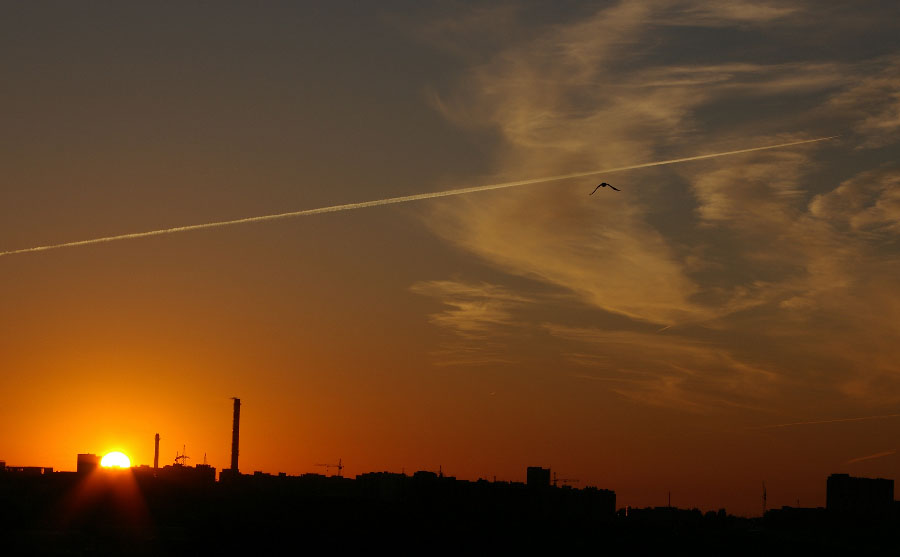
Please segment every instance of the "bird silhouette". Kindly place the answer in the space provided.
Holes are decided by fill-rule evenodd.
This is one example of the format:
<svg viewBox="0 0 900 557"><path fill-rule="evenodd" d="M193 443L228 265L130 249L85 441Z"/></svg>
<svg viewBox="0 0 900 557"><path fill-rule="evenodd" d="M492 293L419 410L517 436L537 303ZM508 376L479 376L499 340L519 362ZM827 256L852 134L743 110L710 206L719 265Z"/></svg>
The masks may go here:
<svg viewBox="0 0 900 557"><path fill-rule="evenodd" d="M599 188L604 187L609 187L614 190L616 191L620 191L619 189L615 187L610 184L604 182L595 187L597 188L595 188L589 195L593 195Z"/></svg>

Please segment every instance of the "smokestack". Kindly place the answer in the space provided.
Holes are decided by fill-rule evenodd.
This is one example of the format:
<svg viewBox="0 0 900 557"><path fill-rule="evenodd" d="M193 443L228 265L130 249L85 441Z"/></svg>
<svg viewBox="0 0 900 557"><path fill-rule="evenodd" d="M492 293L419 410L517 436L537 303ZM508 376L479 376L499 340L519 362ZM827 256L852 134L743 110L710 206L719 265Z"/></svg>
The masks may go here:
<svg viewBox="0 0 900 557"><path fill-rule="evenodd" d="M153 468L158 470L159 452L159 445L160 437L158 433L155 436L155 446L154 459Z"/></svg>
<svg viewBox="0 0 900 557"><path fill-rule="evenodd" d="M238 474L239 436L240 408L240 399L235 397L234 399L233 420L233 434L232 443L231 466L232 474Z"/></svg>

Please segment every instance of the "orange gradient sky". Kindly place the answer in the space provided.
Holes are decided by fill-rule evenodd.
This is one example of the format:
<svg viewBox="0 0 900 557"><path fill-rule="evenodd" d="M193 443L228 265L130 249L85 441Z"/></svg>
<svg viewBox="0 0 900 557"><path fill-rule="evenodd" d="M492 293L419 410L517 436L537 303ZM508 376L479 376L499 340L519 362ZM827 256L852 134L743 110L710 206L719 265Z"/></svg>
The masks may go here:
<svg viewBox="0 0 900 557"><path fill-rule="evenodd" d="M492 192L0 258L0 461L73 470L77 453L123 451L135 465L153 463L153 434L161 434L161 465L186 446L191 463L229 464L232 395L242 398L241 471L307 473L342 458L346 472L441 470L456 477L524 481L526 465L549 466L561 476L616 491L618 506L676 505L759 515L764 480L770 505L824 505L826 476L836 472L900 479L900 148L900 66L896 2L708 2L675 1L558 3L277 3L250 7L22 4L0 7L0 46L3 176L0 180L0 251L714 153L841 134L838 140ZM623 190L589 192L602 180Z"/></svg>

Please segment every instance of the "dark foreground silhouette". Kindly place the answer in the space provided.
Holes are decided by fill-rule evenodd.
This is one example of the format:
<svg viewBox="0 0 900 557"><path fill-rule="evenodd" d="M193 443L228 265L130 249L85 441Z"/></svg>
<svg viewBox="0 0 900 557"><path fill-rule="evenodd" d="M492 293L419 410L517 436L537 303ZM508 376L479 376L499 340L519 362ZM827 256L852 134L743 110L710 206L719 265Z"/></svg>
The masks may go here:
<svg viewBox="0 0 900 557"><path fill-rule="evenodd" d="M217 483L214 467L178 467L150 468L75 473L26 470L0 472L0 554L69 555L98 554L151 555L234 553L254 555L283 548L289 553L301 553L324 547L331 551L354 551L384 548L405 553L506 553L538 549L546 551L603 554L625 551L640 554L667 552L699 554L734 554L798 552L805 554L847 552L881 553L897 549L898 518L893 504L875 513L836 513L820 509L778 509L759 519L738 518L724 513L665 507L615 510L615 492L594 488L578 489L549 485L545 475L529 472L529 483L464 481L429 472L412 474L370 473L352 479L311 474L295 477L280 475L223 475Z"/></svg>

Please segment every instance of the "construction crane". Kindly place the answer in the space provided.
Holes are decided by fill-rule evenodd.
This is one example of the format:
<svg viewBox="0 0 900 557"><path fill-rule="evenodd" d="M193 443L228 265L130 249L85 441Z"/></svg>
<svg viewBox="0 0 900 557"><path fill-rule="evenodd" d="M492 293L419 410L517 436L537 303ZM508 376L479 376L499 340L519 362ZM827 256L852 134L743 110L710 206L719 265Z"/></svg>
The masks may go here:
<svg viewBox="0 0 900 557"><path fill-rule="evenodd" d="M191 459L186 454L186 447L187 446L183 445L182 454L181 452L180 456L176 450L175 465L186 466L187 460Z"/></svg>
<svg viewBox="0 0 900 557"><path fill-rule="evenodd" d="M342 459L339 459L337 464L317 464L314 466L321 467L325 467L325 473L327 476L329 468L337 468L338 472L337 473L337 477L342 477L342 472L343 468Z"/></svg>

